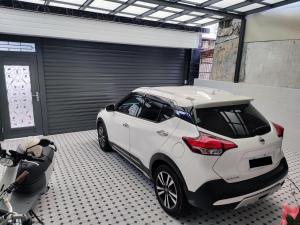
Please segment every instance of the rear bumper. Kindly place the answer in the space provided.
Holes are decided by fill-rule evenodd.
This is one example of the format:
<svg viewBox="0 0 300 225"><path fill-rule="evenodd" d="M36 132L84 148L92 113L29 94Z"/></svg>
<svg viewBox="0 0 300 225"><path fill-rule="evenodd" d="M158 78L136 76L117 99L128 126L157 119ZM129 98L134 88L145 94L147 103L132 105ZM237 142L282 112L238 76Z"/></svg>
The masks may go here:
<svg viewBox="0 0 300 225"><path fill-rule="evenodd" d="M187 191L186 196L190 204L199 208L205 209L209 209L222 206L222 207L237 208L242 205L243 201L253 202L279 189L283 185L284 180L288 173L288 166L285 158L282 158L280 164L273 170L269 172L258 177L234 183L227 183L225 180L221 179L209 181L201 186L194 192Z"/></svg>

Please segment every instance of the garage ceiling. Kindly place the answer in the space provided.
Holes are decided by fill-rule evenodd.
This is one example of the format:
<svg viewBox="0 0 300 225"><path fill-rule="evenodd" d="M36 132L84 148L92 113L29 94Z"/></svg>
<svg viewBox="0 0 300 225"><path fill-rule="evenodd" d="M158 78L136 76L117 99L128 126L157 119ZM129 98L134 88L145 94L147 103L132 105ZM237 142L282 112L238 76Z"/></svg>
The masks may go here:
<svg viewBox="0 0 300 225"><path fill-rule="evenodd" d="M16 4L18 8L22 7L22 1L26 6L26 3L34 3L38 8L42 6L43 10L39 9L39 11L54 12L53 9L57 7L67 9L69 11L93 12L94 13L113 16L117 18L129 18L133 21L137 20L142 21L152 21L159 22L155 24L174 24L186 27L191 27L198 28L232 18L242 19L247 15L259 12L284 5L299 1L300 0L216 0L25 0L19 1L15 0L11 0L13 8Z"/></svg>

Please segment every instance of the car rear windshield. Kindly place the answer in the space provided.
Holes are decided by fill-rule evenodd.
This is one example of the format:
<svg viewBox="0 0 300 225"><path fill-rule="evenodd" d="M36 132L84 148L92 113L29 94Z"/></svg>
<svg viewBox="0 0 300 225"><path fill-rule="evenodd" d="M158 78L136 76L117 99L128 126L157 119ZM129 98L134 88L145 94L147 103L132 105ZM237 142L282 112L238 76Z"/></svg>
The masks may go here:
<svg viewBox="0 0 300 225"><path fill-rule="evenodd" d="M200 108L196 109L195 121L198 126L218 134L229 137L234 138L244 138L251 137L268 133L271 129L267 120L250 104L241 104L243 105L226 106L222 107L206 108Z"/></svg>

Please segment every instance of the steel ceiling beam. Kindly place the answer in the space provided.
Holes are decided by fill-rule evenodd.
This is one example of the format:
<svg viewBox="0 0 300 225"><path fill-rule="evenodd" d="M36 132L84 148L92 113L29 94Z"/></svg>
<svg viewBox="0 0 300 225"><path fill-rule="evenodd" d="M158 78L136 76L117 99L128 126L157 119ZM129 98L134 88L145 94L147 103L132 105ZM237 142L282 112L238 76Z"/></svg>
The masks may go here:
<svg viewBox="0 0 300 225"><path fill-rule="evenodd" d="M257 3L263 5L271 5L267 3L262 2L264 1L262 0L247 0L249 1L242 2L228 7L224 8L224 10L229 11L230 11L240 8L250 5Z"/></svg>
<svg viewBox="0 0 300 225"><path fill-rule="evenodd" d="M201 6L194 6L183 4L178 2L174 2L162 0L144 0L142 1L146 2L163 6L168 7L172 7L181 9L187 11L192 11L204 13L210 15L218 15L223 16L229 18L234 18L241 19L245 16L232 13L224 12L223 11L210 9L204 8Z"/></svg>
<svg viewBox="0 0 300 225"><path fill-rule="evenodd" d="M79 10L83 10L91 4L94 0L86 0L83 4L79 9Z"/></svg>
<svg viewBox="0 0 300 225"><path fill-rule="evenodd" d="M246 20L245 18L241 20L241 24L239 36L239 40L237 54L235 70L234 79L234 83L238 83L240 79L240 72L242 60L243 51L244 45L244 41L246 25Z"/></svg>

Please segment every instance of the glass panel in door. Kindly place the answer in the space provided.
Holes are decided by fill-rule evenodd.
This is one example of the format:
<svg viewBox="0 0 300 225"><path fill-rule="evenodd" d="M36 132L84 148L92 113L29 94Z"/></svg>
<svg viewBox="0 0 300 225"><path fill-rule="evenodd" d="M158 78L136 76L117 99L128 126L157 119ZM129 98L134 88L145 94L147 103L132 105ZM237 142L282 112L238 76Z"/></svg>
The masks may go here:
<svg viewBox="0 0 300 225"><path fill-rule="evenodd" d="M10 124L10 129L18 128L31 127L35 126L34 115L33 111L32 94L31 83L30 70L28 65L4 65L4 71L5 79L7 94L8 108Z"/></svg>

